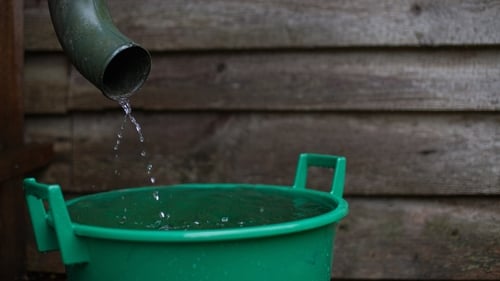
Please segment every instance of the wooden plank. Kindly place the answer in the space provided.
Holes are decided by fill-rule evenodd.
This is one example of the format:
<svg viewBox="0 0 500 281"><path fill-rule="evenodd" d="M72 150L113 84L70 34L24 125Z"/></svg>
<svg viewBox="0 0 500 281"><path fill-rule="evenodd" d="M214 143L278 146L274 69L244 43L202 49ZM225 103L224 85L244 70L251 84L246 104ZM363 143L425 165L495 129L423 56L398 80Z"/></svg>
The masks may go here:
<svg viewBox="0 0 500 281"><path fill-rule="evenodd" d="M149 160L154 167L153 171L159 185L186 182L241 182L292 185L298 153L309 152L343 155L348 159L347 193L361 195L443 195L500 194L500 141L500 115L493 113L485 114L451 113L447 114L413 113L244 113L136 113L137 120L141 123L146 141L144 147L140 145L135 129L128 122L117 158L113 149L123 116L120 111L103 114L74 114L70 134L66 161L50 179L61 182L68 191L91 192L150 184L146 169ZM48 124L41 118L28 118L31 128L47 134L45 140L66 138L57 129L47 133ZM314 185L321 189L327 187L329 178L320 178ZM150 158L140 157L141 150L146 150ZM121 176L114 175L115 170L121 171Z"/></svg>
<svg viewBox="0 0 500 281"><path fill-rule="evenodd" d="M333 264L333 280L345 279L375 279L392 280L396 279L417 280L498 280L500 276L500 216L500 206L498 198L419 199L387 198L348 198L350 213L339 225L336 237L335 257ZM60 272L64 271L57 252L43 255L37 254L33 244L30 244L30 260L28 265L30 270Z"/></svg>
<svg viewBox="0 0 500 281"><path fill-rule="evenodd" d="M500 41L500 21L496 19L500 11L500 6L496 1L458 0L421 0L416 2L412 0L383 0L379 1L365 0L338 1L320 0L271 0L267 1L227 0L202 1L198 0L174 0L170 1L156 0L139 1L127 0L108 0L110 10L118 27L126 34L149 49L154 50L262 48L293 48L363 46L413 46L466 45L497 45ZM25 6L26 24L25 38L27 50L58 50L59 46L51 25L46 3L42 1L28 0Z"/></svg>
<svg viewBox="0 0 500 281"><path fill-rule="evenodd" d="M48 116L27 117L25 127L25 136L26 142L35 144L38 143L51 143L54 153L52 160L48 166L40 170L29 173L31 176L42 182L49 183L55 183L60 184L63 188L71 185L72 177L72 152L73 142L71 138L72 134L72 123L70 117Z"/></svg>
<svg viewBox="0 0 500 281"><path fill-rule="evenodd" d="M498 280L500 276L500 215L500 202L498 198L428 199L407 199L401 198L387 199L359 198L349 200L351 214L340 224L336 244L333 277L359 279L396 279L419 280Z"/></svg>
<svg viewBox="0 0 500 281"><path fill-rule="evenodd" d="M34 145L26 145L4 151L3 150L0 156L0 182L16 177L23 177L26 173L45 166L53 156L52 144L36 144Z"/></svg>
<svg viewBox="0 0 500 281"><path fill-rule="evenodd" d="M61 50L61 49L51 22L47 1L28 0L24 0L24 22L25 26L24 33L24 48L27 50Z"/></svg>
<svg viewBox="0 0 500 281"><path fill-rule="evenodd" d="M63 55L51 53L47 54L27 53L25 58L24 79L23 87L25 112L32 114L40 114L45 113L54 114L58 114L67 112L67 107L69 79L69 63Z"/></svg>
<svg viewBox="0 0 500 281"><path fill-rule="evenodd" d="M500 57L497 51L488 49L458 50L445 49L439 50L391 49L373 50L356 50L319 51L311 52L280 52L188 53L160 54L153 57L153 70L142 91L133 98L134 105L137 109L154 110L305 110L313 111L334 110L447 111L459 111L466 110L483 111L500 110L497 79L500 75ZM116 108L116 103L104 98L98 90L73 69L71 73L69 108L73 110L96 110Z"/></svg>

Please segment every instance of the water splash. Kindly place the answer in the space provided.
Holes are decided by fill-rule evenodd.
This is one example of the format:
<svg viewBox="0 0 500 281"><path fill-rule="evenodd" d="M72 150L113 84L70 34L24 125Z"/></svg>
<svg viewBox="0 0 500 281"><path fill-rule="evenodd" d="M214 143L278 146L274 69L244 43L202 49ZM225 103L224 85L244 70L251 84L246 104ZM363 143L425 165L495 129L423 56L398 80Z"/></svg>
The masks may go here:
<svg viewBox="0 0 500 281"><path fill-rule="evenodd" d="M154 191L153 194L153 198L157 201L159 201L160 198L159 193L158 191Z"/></svg>

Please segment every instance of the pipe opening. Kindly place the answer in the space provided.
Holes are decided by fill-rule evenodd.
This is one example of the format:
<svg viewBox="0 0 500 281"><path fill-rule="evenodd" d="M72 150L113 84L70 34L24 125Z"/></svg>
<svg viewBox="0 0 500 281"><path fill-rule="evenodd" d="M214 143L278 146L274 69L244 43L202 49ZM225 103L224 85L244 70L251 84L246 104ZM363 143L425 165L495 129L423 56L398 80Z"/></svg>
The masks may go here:
<svg viewBox="0 0 500 281"><path fill-rule="evenodd" d="M103 85L102 90L104 95L111 99L116 100L130 96L142 86L147 78L151 67L151 61L149 53L146 50L139 46L132 46L117 53L108 64L104 72L102 81Z"/></svg>

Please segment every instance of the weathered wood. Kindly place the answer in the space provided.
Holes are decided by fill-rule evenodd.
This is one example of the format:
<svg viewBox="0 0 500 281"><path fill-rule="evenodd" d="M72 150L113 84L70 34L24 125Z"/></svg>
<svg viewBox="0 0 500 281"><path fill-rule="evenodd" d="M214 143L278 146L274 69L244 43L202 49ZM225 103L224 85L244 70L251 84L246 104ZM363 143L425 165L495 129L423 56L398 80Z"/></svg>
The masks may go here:
<svg viewBox="0 0 500 281"><path fill-rule="evenodd" d="M439 280L498 280L500 276L500 225L500 201L494 198L470 199L454 199L348 198L350 213L339 225L336 237L335 256L333 266L333 277L337 280L341 278L351 279L395 279L424 280L428 279ZM38 254L31 242L28 266L30 270L60 272L64 270L60 262L59 253Z"/></svg>
<svg viewBox="0 0 500 281"><path fill-rule="evenodd" d="M315 52L280 52L190 53L160 54L153 56L153 70L142 91L133 98L134 108L149 110L300 110L319 111L326 110L459 111L468 110L481 111L500 110L497 77L500 77L500 54L492 49L456 50L447 49L437 50L396 50L382 49L378 50L351 50ZM66 76L67 62L59 55L27 56L25 86L27 113L60 113L66 111L97 110L117 108L118 104L104 98L99 91L72 68L70 75Z"/></svg>
<svg viewBox="0 0 500 281"><path fill-rule="evenodd" d="M40 144L36 145L27 145L9 149L8 151L2 151L0 158L0 182L2 182L12 178L22 177L27 173L44 166L49 162L53 155L52 145L48 144Z"/></svg>
<svg viewBox="0 0 500 281"><path fill-rule="evenodd" d="M0 151L12 146L17 146L22 143L23 109L23 103L19 98L22 93L22 81L21 76L23 69L23 39L20 33L23 29L22 1L7 0L9 1L2 1L0 9L0 22L2 29L0 36L0 53L2 56L0 68L0 88L2 100L0 107Z"/></svg>
<svg viewBox="0 0 500 281"><path fill-rule="evenodd" d="M24 199L21 186L21 180L17 179L12 179L0 182L0 271L0 280L18 280L19 276L25 271L26 227L23 220L25 211L24 205Z"/></svg>
<svg viewBox="0 0 500 281"><path fill-rule="evenodd" d="M24 105L26 113L34 113L39 114L43 113L56 114L67 112L67 104L69 87L69 63L62 54L31 53L27 53L25 58L24 79L23 89L24 97Z"/></svg>
<svg viewBox="0 0 500 281"><path fill-rule="evenodd" d="M500 202L499 198L467 199L406 199L402 198L382 199L365 198L363 199L350 199L350 214L340 225L336 242L334 266L334 276L341 278L368 279L451 280L457 279L466 280L500 280L500 215Z"/></svg>
<svg viewBox="0 0 500 281"><path fill-rule="evenodd" d="M0 61L0 155L11 149L22 144L23 138L23 109L21 97L22 91L22 83L21 79L23 63L23 42L22 38L23 24L23 0L7 0L0 2L0 53L2 57ZM16 280L24 270L25 252L25 226L23 222L24 214L23 199L20 179L12 177L3 177L0 181L0 280Z"/></svg>
<svg viewBox="0 0 500 281"><path fill-rule="evenodd" d="M25 128L26 141L29 143L51 143L54 152L54 156L50 164L42 170L35 173L31 173L31 175L47 183L55 183L59 184L64 188L71 185L72 179L72 149L73 145L72 136L72 123L70 118L54 116L50 117L45 116L41 117L27 118Z"/></svg>
<svg viewBox="0 0 500 281"><path fill-rule="evenodd" d="M362 0L340 1L318 0L271 0L267 1L229 0L175 0L171 1L155 0L140 1L126 0L108 0L110 10L117 25L123 32L152 50L259 48L268 48L281 47L288 48L348 46L402 46L473 45L497 45L500 41L500 23L497 16L500 12L500 6L497 1L487 0L443 0L439 1L427 0L384 0L380 1ZM46 1L28 0L25 6L26 24L25 38L27 50L56 50L60 48L50 22Z"/></svg>
<svg viewBox="0 0 500 281"><path fill-rule="evenodd" d="M117 160L113 149L123 114L117 111L104 114L74 114L73 125L70 140L72 147L66 163L59 163L64 167L48 178L70 184L64 189L79 192L92 192L132 186L141 186L149 184L149 177L146 173L147 159L139 155L142 150L146 150L154 167L153 171L159 185L186 182L246 182L291 185L299 152L311 152L344 155L348 160L347 194L378 195L445 195L500 194L500 141L500 116L496 114L475 114L455 113L451 114L341 113L273 113L175 113L147 114L136 113L137 120L141 123L146 141L142 148L134 128L127 122L125 136L120 146ZM54 139L61 138L57 130L47 133L44 128L50 127L40 118L36 118L37 125L30 118L27 122ZM324 189L328 186L327 178L318 181L317 186ZM122 173L119 177L114 174L115 169Z"/></svg>

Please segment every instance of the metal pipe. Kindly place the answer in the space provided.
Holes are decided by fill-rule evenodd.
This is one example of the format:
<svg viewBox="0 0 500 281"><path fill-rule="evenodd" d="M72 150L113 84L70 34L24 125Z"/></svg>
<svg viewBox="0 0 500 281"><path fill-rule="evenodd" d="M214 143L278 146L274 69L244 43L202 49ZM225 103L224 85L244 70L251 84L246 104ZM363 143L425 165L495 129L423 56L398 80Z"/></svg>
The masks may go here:
<svg viewBox="0 0 500 281"><path fill-rule="evenodd" d="M53 25L60 43L64 51L81 74L99 89L110 99L117 100L131 96L143 85L149 74L151 66L151 57L147 50L132 41L121 33L114 25L107 7L105 0L49 0L49 8Z"/></svg>

